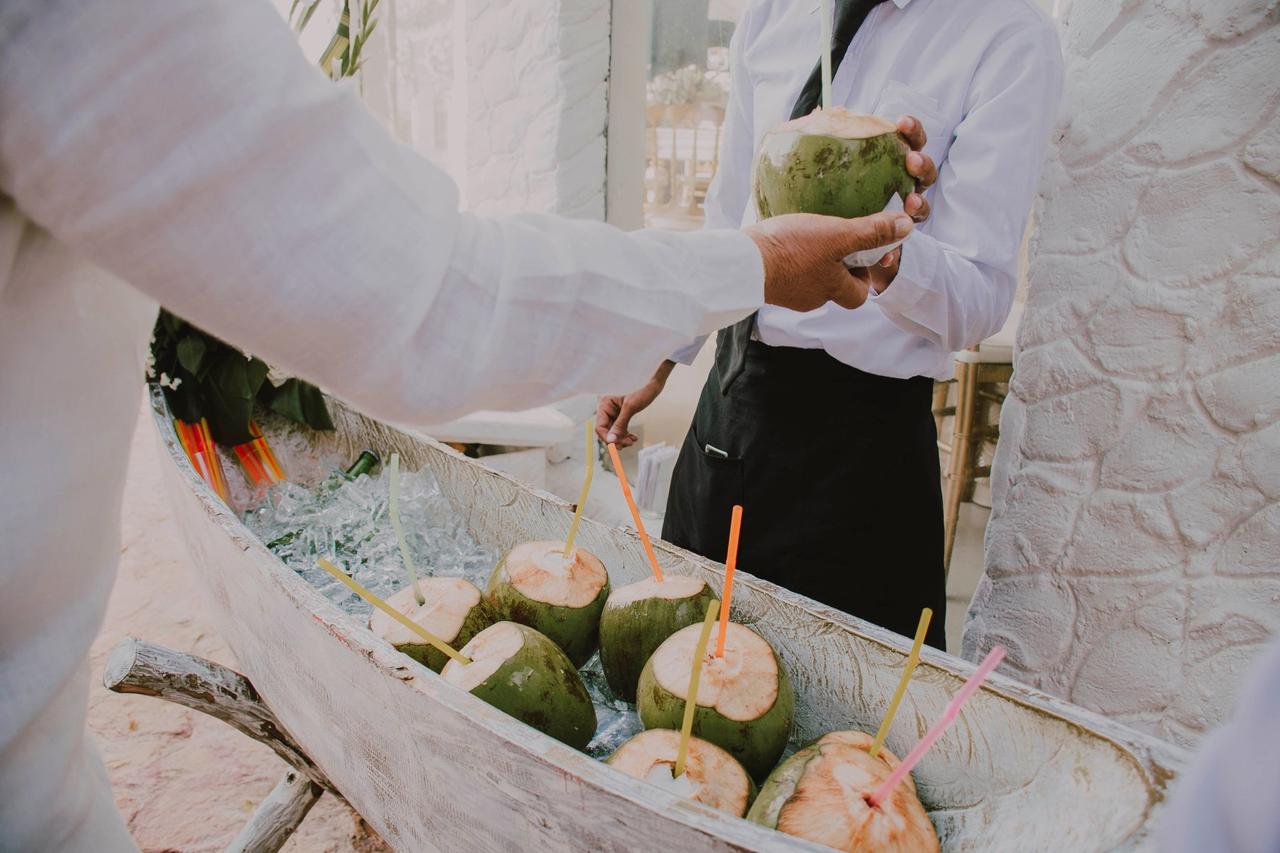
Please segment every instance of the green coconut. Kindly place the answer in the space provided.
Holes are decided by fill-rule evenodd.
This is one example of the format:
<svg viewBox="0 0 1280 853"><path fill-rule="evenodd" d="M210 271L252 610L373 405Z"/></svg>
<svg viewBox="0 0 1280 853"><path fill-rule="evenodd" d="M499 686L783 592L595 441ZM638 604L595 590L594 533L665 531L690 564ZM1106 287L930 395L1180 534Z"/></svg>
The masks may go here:
<svg viewBox="0 0 1280 853"><path fill-rule="evenodd" d="M558 646L535 629L504 620L486 628L461 649L461 654L471 660L468 665L451 659L440 673L444 679L525 723L577 749L584 749L596 730L596 717L593 705L577 670Z"/></svg>
<svg viewBox="0 0 1280 853"><path fill-rule="evenodd" d="M425 603L419 606L412 584L385 599L390 606L455 649L467 643L478 633L496 621L489 607L474 584L462 578L430 577L418 580ZM372 631L393 645L396 649L420 662L435 672L440 672L449 659L444 653L380 610L375 609L370 616L369 626Z"/></svg>
<svg viewBox="0 0 1280 853"><path fill-rule="evenodd" d="M711 743L696 737L689 738L684 774L674 777L680 733L666 729L651 729L626 740L605 762L631 776L654 784L685 799L696 801L740 817L744 816L756 793L756 786L740 763L726 751Z"/></svg>
<svg viewBox="0 0 1280 853"><path fill-rule="evenodd" d="M600 615L610 591L608 574L600 560L584 548L575 548L568 558L563 555L564 543L544 541L524 543L514 548L496 567L487 585L486 598L497 617L529 626L546 635L562 648L577 668L583 666L597 649Z"/></svg>
<svg viewBox="0 0 1280 853"><path fill-rule="evenodd" d="M846 851L899 851L903 853L938 853L940 846L937 834L917 796L914 783L909 774L880 805L872 806L867 800L898 764L900 760L883 746L875 759L868 754L874 738L860 731L831 732L794 754L772 772L747 815L748 820L837 850Z"/></svg>
<svg viewBox="0 0 1280 853"><path fill-rule="evenodd" d="M754 190L760 218L789 213L810 213L855 218L882 212L895 193L904 200L915 188L915 179L907 172L906 157L910 150L893 123L877 116L857 114L838 108L828 111L820 110L778 126L764 135L754 166Z"/></svg>
<svg viewBox="0 0 1280 853"><path fill-rule="evenodd" d="M628 702L635 702L637 684L644 665L656 649L677 630L702 621L709 602L718 598L705 581L694 577L673 575L659 581L652 577L612 590L600 617L599 640L601 661L606 678L613 692Z"/></svg>
<svg viewBox="0 0 1280 853"><path fill-rule="evenodd" d="M736 758L754 778L761 779L770 771L783 752L791 732L794 709L794 693L782 663L770 645L750 628L729 622L723 657L716 657L709 647L702 663L692 733L721 747ZM694 651L702 626L690 624L663 642L644 666L637 690L637 709L645 728L679 729L682 722Z"/></svg>

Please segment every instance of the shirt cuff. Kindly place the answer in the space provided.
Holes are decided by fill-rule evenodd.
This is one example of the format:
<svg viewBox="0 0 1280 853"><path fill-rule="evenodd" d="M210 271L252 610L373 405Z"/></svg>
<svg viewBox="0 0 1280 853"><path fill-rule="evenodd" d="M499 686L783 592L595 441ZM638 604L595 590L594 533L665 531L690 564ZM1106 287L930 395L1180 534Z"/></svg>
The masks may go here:
<svg viewBox="0 0 1280 853"><path fill-rule="evenodd" d="M884 311L896 314L905 314L930 291L930 283L935 282L935 274L942 249L939 243L927 234L914 229L902 245L901 258L896 276L883 292L876 293L873 288L868 292L867 304L874 304Z"/></svg>
<svg viewBox="0 0 1280 853"><path fill-rule="evenodd" d="M708 336L704 335L699 337L694 341L688 345L680 348L674 352L669 356L669 360L687 366L692 365L705 344Z"/></svg>

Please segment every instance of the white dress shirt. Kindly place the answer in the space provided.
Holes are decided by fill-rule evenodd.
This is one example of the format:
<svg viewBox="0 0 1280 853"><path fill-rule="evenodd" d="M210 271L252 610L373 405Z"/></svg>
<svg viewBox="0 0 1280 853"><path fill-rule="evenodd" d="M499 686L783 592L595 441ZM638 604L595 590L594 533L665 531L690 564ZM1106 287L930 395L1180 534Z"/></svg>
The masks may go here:
<svg viewBox="0 0 1280 853"><path fill-rule="evenodd" d="M1231 717L1201 742L1191 766L1174 781L1170 802L1163 812L1157 847L1163 853L1202 853L1206 851L1229 851L1233 853L1277 853L1280 849L1280 659L1280 637L1275 638L1258 659L1243 686Z"/></svg>
<svg viewBox="0 0 1280 853"><path fill-rule="evenodd" d="M702 234L622 233L602 224L537 215L492 219L459 213L455 185L438 168L392 140L358 100L351 85L334 85L304 59L286 22L263 0L135 0L126 4L73 0L4 0L0 13L0 484L0 850L126 850L132 847L85 731L88 649L102 618L119 551L119 507L130 437L141 402L144 352L158 302L249 351L319 383L377 416L412 423L440 422L474 408L520 408L636 384L679 343L746 316L763 301L763 266L751 239L736 230Z"/></svg>
<svg viewBox="0 0 1280 853"><path fill-rule="evenodd" d="M1015 292L1019 247L1062 91L1062 63L1055 26L1028 0L893 0L874 7L852 41L832 81L832 104L893 119L907 113L921 120L929 138L924 150L940 169L937 181L925 194L933 213L904 243L900 268L891 286L856 310L830 304L806 314L767 306L759 312L757 336L769 345L823 349L846 364L883 376L948 378L954 371L951 353L974 345L1002 328ZM766 132L787 118L817 59L821 24L814 0L755 0L744 12L730 45L731 89L723 132L719 168L706 197L707 228L739 227L757 220L750 182L755 149ZM702 341L671 356L690 364Z"/></svg>

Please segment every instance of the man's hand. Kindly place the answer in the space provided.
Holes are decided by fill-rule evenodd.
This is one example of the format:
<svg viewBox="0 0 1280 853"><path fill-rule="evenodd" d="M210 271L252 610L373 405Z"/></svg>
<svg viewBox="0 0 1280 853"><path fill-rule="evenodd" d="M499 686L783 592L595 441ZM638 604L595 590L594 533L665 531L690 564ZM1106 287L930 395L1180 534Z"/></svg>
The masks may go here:
<svg viewBox="0 0 1280 853"><path fill-rule="evenodd" d="M662 363L648 382L640 388L624 396L604 396L600 398L597 411L596 434L604 442L617 444L619 448L625 448L635 443L639 438L628 431L630 419L649 406L662 391L675 363L668 360Z"/></svg>
<svg viewBox="0 0 1280 853"><path fill-rule="evenodd" d="M887 212L853 219L806 214L787 214L768 218L744 230L756 243L764 263L766 303L802 312L814 310L831 300L846 308L857 308L867 297L868 280L853 275L842 259L852 252L885 246L907 236L914 225L908 214Z"/></svg>
<svg viewBox="0 0 1280 853"><path fill-rule="evenodd" d="M907 172L916 178L915 191L909 194L904 203L904 209L916 223L926 221L930 212L928 203L923 196L923 192L935 182L937 177L937 169L931 158L922 152L927 140L927 135L921 122L912 116L904 115L896 120L896 126L900 134L912 149L906 159Z"/></svg>
<svg viewBox="0 0 1280 853"><path fill-rule="evenodd" d="M916 180L915 191L909 194L904 203L904 209L916 223L924 222L930 214L930 207L922 193L936 181L937 169L931 158L922 152L927 136L922 124L913 116L901 116L896 123L899 133L912 149L907 158L907 170ZM903 250L900 246L883 256L877 264L871 267L852 270L851 274L877 293L883 292L896 277Z"/></svg>

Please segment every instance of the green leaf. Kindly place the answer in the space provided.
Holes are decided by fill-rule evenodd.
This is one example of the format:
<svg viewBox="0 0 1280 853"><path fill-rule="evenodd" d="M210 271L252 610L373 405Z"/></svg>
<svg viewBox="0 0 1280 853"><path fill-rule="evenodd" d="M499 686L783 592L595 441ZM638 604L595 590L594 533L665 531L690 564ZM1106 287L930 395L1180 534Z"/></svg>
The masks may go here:
<svg viewBox="0 0 1280 853"><path fill-rule="evenodd" d="M248 426L257 389L251 382L251 361L233 356L220 359L210 372L207 381L202 384L205 414L208 419L212 435L217 442L227 445L241 444L252 439ZM260 376L265 377L265 370Z"/></svg>
<svg viewBox="0 0 1280 853"><path fill-rule="evenodd" d="M295 378L287 380L279 386L273 386L269 383L264 384L258 394L258 402L273 411L293 421L307 425L314 429L329 431L334 429L322 393L314 386Z"/></svg>
<svg viewBox="0 0 1280 853"><path fill-rule="evenodd" d="M200 391L196 383L184 380L176 390L168 388L164 389L165 396L173 416L187 423L197 423L203 415Z"/></svg>
<svg viewBox="0 0 1280 853"><path fill-rule="evenodd" d="M178 343L176 349L176 357L179 364L192 375L200 374L201 364L208 348L202 334L196 332L185 336Z"/></svg>

